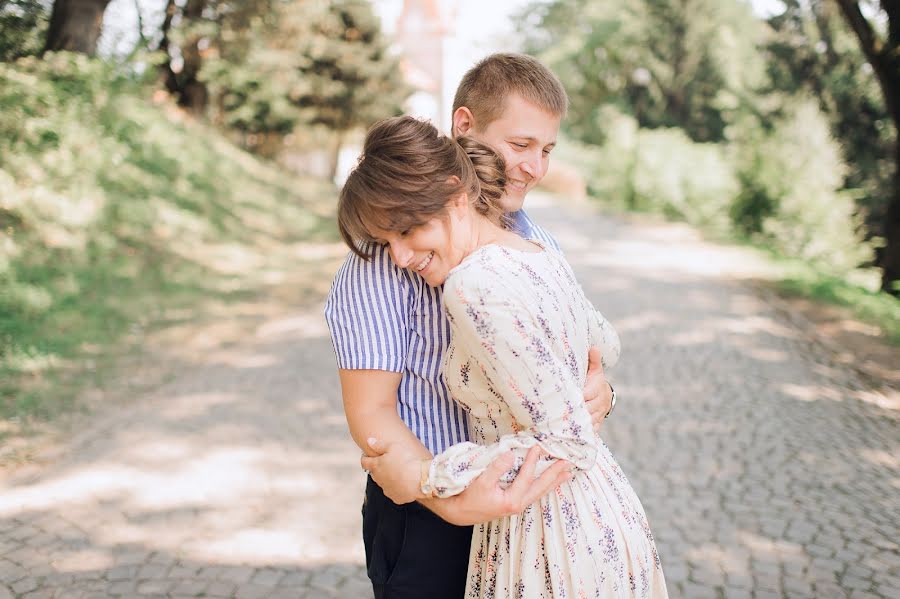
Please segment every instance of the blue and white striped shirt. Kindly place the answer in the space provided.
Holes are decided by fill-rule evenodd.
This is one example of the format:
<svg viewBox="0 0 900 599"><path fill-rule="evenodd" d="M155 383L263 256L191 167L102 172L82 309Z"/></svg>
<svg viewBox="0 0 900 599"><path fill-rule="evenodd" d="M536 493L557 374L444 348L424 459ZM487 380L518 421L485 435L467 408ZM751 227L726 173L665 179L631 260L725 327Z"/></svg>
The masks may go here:
<svg viewBox="0 0 900 599"><path fill-rule="evenodd" d="M444 353L449 343L450 330L442 303L442 288L430 288L420 276L393 264L385 245L372 245L372 259L367 262L351 252L336 275L325 307L325 314L340 369L375 369L402 373L398 396L398 411L403 421L435 456L456 443L470 440L465 413L451 398L443 380L441 369ZM514 229L525 238L539 240L559 251L556 240L531 220L523 210L511 215Z"/></svg>

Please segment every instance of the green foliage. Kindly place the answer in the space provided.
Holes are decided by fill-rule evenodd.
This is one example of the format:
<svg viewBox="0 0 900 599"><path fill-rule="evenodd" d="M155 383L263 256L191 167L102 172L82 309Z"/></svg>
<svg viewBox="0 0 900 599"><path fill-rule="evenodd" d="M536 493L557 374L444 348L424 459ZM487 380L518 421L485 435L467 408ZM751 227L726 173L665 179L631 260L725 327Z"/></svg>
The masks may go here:
<svg viewBox="0 0 900 599"><path fill-rule="evenodd" d="M676 129L639 130L636 151L637 158L633 173L633 201L636 208L660 212L671 218L676 218L712 230L721 232L729 230L728 207L738 188L738 182L721 146L715 144L692 142L682 130Z"/></svg>
<svg viewBox="0 0 900 599"><path fill-rule="evenodd" d="M785 2L785 12L770 19L771 37L763 47L768 73L768 83L759 91L769 94L814 96L827 119L833 136L841 141L844 158L849 167L846 174L846 186L857 191L858 204L869 214L868 227L876 235L880 232L883 210L891 196L894 179L893 153L895 133L877 82L853 34L844 24L836 3L818 0L806 3Z"/></svg>
<svg viewBox="0 0 900 599"><path fill-rule="evenodd" d="M719 232L730 230L729 207L740 186L722 146L691 141L681 129L638 129L635 119L607 106L600 113L606 133L606 142L601 146L590 146L567 140L559 146L562 150L559 157L576 166L586 178L590 193L606 203L632 210L656 212Z"/></svg>
<svg viewBox="0 0 900 599"><path fill-rule="evenodd" d="M387 42L381 34L379 21L368 2L361 0L343 0L332 2L306 1L278 4L276 14L267 20L257 20L239 36L237 31L223 37L231 39L241 37L240 52L228 50L233 42L222 41L223 50L219 57L207 61L201 75L216 99L214 108L218 122L245 133L274 133L282 135L299 125L320 125L337 132L368 125L376 120L399 113L409 92L400 74L399 61L387 52Z"/></svg>
<svg viewBox="0 0 900 599"><path fill-rule="evenodd" d="M10 62L18 58L39 54L43 47L49 22L49 3L38 0L0 0L0 62Z"/></svg>
<svg viewBox="0 0 900 599"><path fill-rule="evenodd" d="M743 188L731 211L736 224L744 233L761 235L786 255L821 263L834 273L844 273L871 259L873 247L863 239L862 219L857 213L851 193L843 189L847 167L842 158L841 148L831 135L828 123L814 100L806 99L787 105L785 113L769 134L755 133L755 139L742 140L738 152L738 169Z"/></svg>
<svg viewBox="0 0 900 599"><path fill-rule="evenodd" d="M48 398L44 384L50 376L75 363L78 371L90 371L91 351L167 317L172 308L195 306L199 299L241 292L233 271L236 259L264 265L273 245L303 239L332 239L331 226L308 208L308 193L333 189L288 177L235 148L203 125L182 121L172 107L151 105L143 98L149 90L103 63L76 54L50 54L43 61L27 57L12 65L0 64L0 355L0 416L44 416L57 409L59 398ZM66 395L75 393L67 383Z"/></svg>
<svg viewBox="0 0 900 599"><path fill-rule="evenodd" d="M290 57L284 52L262 48L254 48L240 64L234 64L222 59L212 59L205 64L200 77L208 83L210 92L215 99L214 120L220 125L243 133L260 134L274 133L282 136L290 133L302 118L302 114L290 100L288 94L298 75L295 71L287 67Z"/></svg>
<svg viewBox="0 0 900 599"><path fill-rule="evenodd" d="M785 295L811 298L821 303L847 307L854 317L878 328L889 343L900 347L900 299L879 290L881 273L875 268L862 268L839 275L801 259L788 257L768 245L761 245L760 249L773 266L772 272L776 279L776 288Z"/></svg>
<svg viewBox="0 0 900 599"><path fill-rule="evenodd" d="M599 111L604 104L612 104L636 118L643 127L681 127L696 141L720 141L733 112L742 108L750 89L759 84L763 72L761 60L755 48L762 31L760 22L753 18L747 5L739 2L714 0L557 0L528 6L519 19L520 31L526 36L526 49L541 58L555 71L572 94L572 105L567 127L572 135L587 143L602 143L604 133Z"/></svg>
<svg viewBox="0 0 900 599"><path fill-rule="evenodd" d="M401 113L403 102L411 91L402 78L398 58L389 54L387 42L381 34L379 21L367 0L341 0L327 3L315 2L292 6L285 14L286 29L295 41L300 62L297 67L302 75L290 94L291 100L306 112L308 122L324 126L335 131L346 131L355 127L366 126L379 119Z"/></svg>

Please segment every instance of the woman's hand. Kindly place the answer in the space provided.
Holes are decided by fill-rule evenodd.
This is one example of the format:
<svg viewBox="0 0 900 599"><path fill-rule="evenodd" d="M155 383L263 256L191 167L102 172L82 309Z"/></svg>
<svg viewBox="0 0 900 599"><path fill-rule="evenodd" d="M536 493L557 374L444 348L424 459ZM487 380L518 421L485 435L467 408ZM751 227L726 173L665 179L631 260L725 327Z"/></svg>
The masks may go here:
<svg viewBox="0 0 900 599"><path fill-rule="evenodd" d="M459 526L474 525L508 515L521 514L528 506L544 497L557 487L572 478L572 465L564 460L557 460L539 476L535 476L537 464L542 452L539 446L533 446L529 452L513 483L505 488L501 484L501 477L513 467L515 457L511 451L498 458L460 494L447 498L424 499L421 503L446 521Z"/></svg>
<svg viewBox="0 0 900 599"><path fill-rule="evenodd" d="M422 447L398 442L383 442L375 438L368 438L367 443L374 457L363 455L360 461L362 467L382 489L385 495L396 504L405 504L425 497L420 488L421 466L422 459L431 459L431 455L424 452Z"/></svg>

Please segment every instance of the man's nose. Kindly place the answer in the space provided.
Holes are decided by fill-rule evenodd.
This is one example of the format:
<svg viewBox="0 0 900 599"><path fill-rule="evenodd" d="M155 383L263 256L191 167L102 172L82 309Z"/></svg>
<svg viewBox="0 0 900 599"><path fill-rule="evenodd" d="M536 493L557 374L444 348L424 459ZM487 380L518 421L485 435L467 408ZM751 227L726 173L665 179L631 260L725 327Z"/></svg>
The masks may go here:
<svg viewBox="0 0 900 599"><path fill-rule="evenodd" d="M541 152L536 155L529 155L527 159L521 163L521 169L533 178L539 178L541 173L542 157Z"/></svg>

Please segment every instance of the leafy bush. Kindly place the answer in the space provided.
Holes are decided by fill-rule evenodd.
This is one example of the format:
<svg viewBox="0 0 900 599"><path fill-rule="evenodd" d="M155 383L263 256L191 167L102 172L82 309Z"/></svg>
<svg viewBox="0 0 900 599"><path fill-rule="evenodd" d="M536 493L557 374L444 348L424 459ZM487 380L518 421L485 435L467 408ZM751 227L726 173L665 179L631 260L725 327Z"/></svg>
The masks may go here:
<svg viewBox="0 0 900 599"><path fill-rule="evenodd" d="M736 155L742 189L732 208L732 216L737 227L745 233L760 236L784 254L821 264L835 274L845 272L871 260L873 245L865 241L862 229L862 218L855 206L853 193L842 189L847 171L838 143L831 137L828 123L812 99L788 103L784 115L769 134L756 134L742 140Z"/></svg>
<svg viewBox="0 0 900 599"><path fill-rule="evenodd" d="M562 146L566 152L560 157L579 167L588 181L591 194L607 203L629 209L657 212L720 232L729 229L729 205L739 186L722 146L692 142L680 129L639 129L635 120L608 105L598 112L601 127L606 137L600 147L566 141Z"/></svg>
<svg viewBox="0 0 900 599"><path fill-rule="evenodd" d="M657 211L692 224L721 232L730 229L728 212L731 201L738 191L738 183L721 145L692 142L682 130L678 129L639 130L633 179L634 203L637 208Z"/></svg>
<svg viewBox="0 0 900 599"><path fill-rule="evenodd" d="M39 53L43 47L49 22L50 12L50 3L39 0L1 0L0 5L0 62L9 62L21 57L35 55Z"/></svg>

